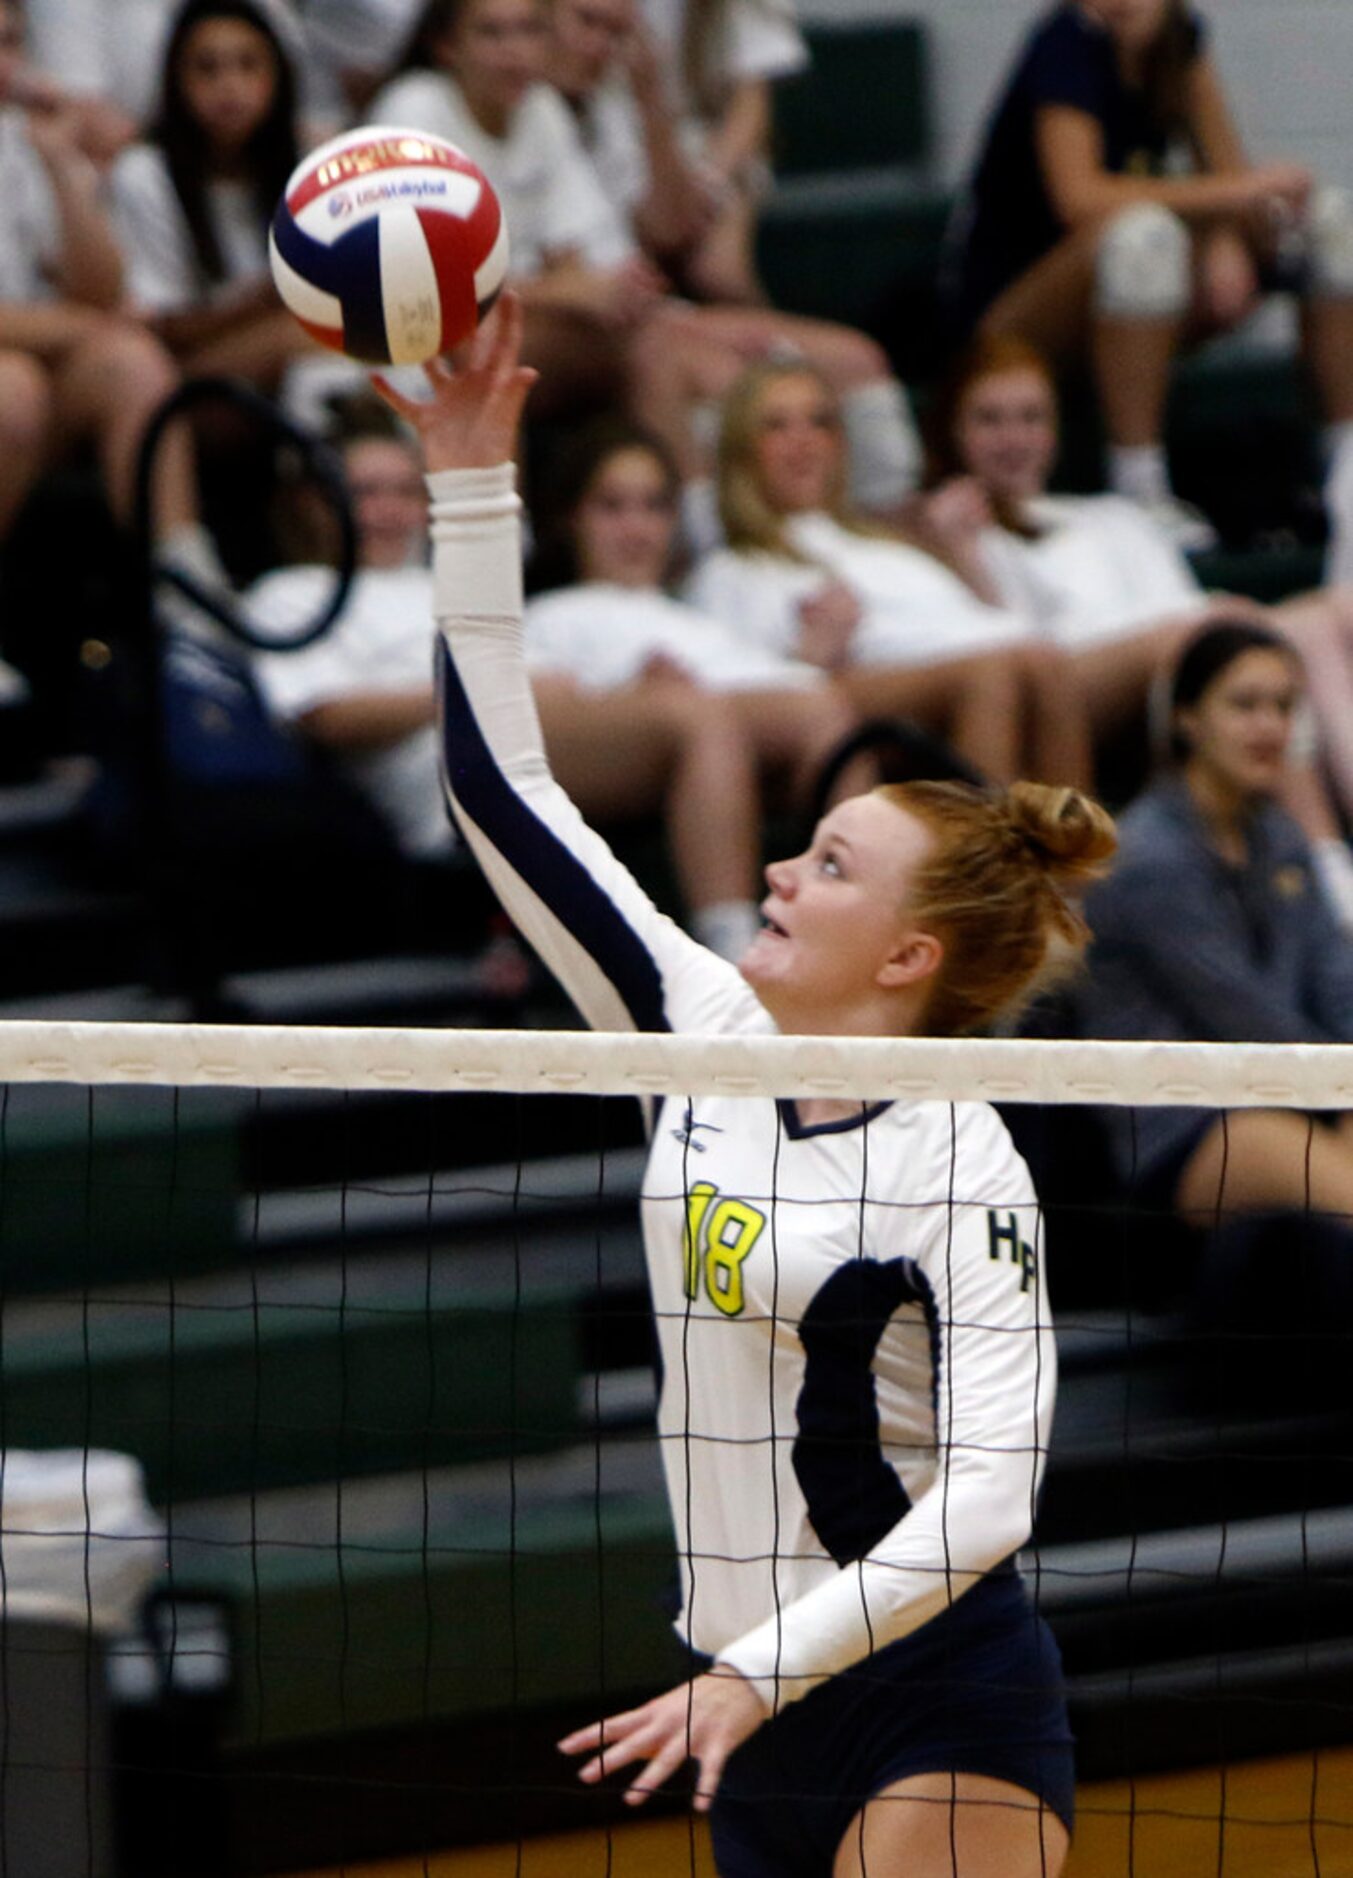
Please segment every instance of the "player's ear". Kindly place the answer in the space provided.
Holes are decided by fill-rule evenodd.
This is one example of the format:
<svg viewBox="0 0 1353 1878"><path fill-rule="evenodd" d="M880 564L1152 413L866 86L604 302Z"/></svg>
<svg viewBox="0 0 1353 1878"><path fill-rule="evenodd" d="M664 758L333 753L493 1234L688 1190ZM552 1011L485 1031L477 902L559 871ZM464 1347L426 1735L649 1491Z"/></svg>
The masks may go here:
<svg viewBox="0 0 1353 1878"><path fill-rule="evenodd" d="M883 988L900 988L917 983L937 973L944 956L944 947L938 936L913 928L906 933L877 974L877 982Z"/></svg>

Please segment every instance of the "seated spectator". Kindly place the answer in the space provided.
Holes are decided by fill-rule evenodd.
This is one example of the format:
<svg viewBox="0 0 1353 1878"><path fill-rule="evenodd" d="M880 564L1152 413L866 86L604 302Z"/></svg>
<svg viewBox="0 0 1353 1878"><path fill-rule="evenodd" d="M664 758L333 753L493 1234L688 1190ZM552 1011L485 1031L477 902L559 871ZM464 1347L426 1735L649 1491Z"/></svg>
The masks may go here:
<svg viewBox="0 0 1353 1878"><path fill-rule="evenodd" d="M34 59L71 97L81 129L81 146L102 168L144 133L154 115L166 47L181 0L67 0L28 0L31 45ZM304 44L291 0L260 0L295 59Z"/></svg>
<svg viewBox="0 0 1353 1878"><path fill-rule="evenodd" d="M692 602L779 656L801 658L830 670L861 712L903 715L946 737L966 762L997 781L1028 774L1046 781L1077 783L1089 767L1088 734L1071 663L1054 649L1036 644L1028 621L976 592L966 576L912 537L861 522L844 497L844 436L839 405L822 379L800 363L754 367L739 380L725 406L719 456L719 505L727 545L699 562L686 588Z"/></svg>
<svg viewBox="0 0 1353 1878"><path fill-rule="evenodd" d="M1162 443L1169 369L1180 345L1234 326L1254 307L1260 288L1282 285L1301 294L1306 350L1334 446L1353 434L1353 205L1342 191L1317 189L1309 170L1293 162L1248 162L1197 11L1180 0L1065 0L1039 22L1024 46L989 125L955 232L949 285L958 328L1025 337L1058 365L1084 359L1093 370L1109 439L1109 486L1150 509L1185 546L1206 546L1212 531L1173 497Z"/></svg>
<svg viewBox="0 0 1353 1878"><path fill-rule="evenodd" d="M1353 1042L1353 950L1318 882L1309 846L1297 825L1276 805L1303 679L1297 654L1282 636L1259 625L1229 622L1205 627L1187 644L1175 670L1171 696L1180 767L1142 796L1119 821L1119 855L1112 875L1087 895L1085 910L1094 935L1087 976L1078 995L1082 1034L1131 1039L1254 1042ZM1291 1112L1251 1109L1218 1116L1215 1111L1145 1108L1110 1112L1121 1171L1140 1197L1201 1225L1232 1213L1290 1208L1353 1216L1353 1117L1332 1122Z"/></svg>
<svg viewBox="0 0 1353 1878"><path fill-rule="evenodd" d="M317 74L317 88L327 109L336 110L344 121L362 121L374 94L411 33L422 0L304 0L303 19L308 50Z"/></svg>
<svg viewBox="0 0 1353 1878"><path fill-rule="evenodd" d="M857 725L857 713L821 669L744 641L728 627L664 591L673 566L679 486L674 467L654 438L625 424L604 424L578 439L559 492L560 530L575 579L529 602L525 615L526 649L531 671L565 675L590 692L605 693L657 678L728 695L755 754L759 772L796 808L805 811L824 762Z"/></svg>
<svg viewBox="0 0 1353 1878"><path fill-rule="evenodd" d="M274 391L290 363L319 351L280 302L269 274L267 238L273 210L299 155L293 66L268 9L254 0L187 0L174 25L165 54L160 108L149 140L124 152L113 168L110 185L127 263L129 301L192 374L229 373Z"/></svg>
<svg viewBox="0 0 1353 1878"><path fill-rule="evenodd" d="M983 337L974 342L937 409L932 469L942 482L930 519L978 554L1004 603L1024 614L1074 661L1095 736L1107 737L1147 706L1153 683L1169 666L1203 615L1279 630L1299 647L1308 675L1324 763L1345 816L1353 817L1353 589L1330 587L1268 607L1244 596L1206 593L1168 531L1138 505L1115 496L1049 495L1047 486L1058 450L1058 411L1050 370L1038 353L1018 339ZM1312 837L1332 838L1337 832L1330 812L1317 810L1313 780L1300 773L1304 823ZM1353 912L1353 876L1342 841L1325 851L1339 871L1338 894L1346 912Z"/></svg>
<svg viewBox="0 0 1353 1878"><path fill-rule="evenodd" d="M302 651L261 654L256 669L275 712L340 759L352 778L385 814L404 850L413 858L434 858L449 852L453 839L441 791L432 654L431 574L420 558L426 535L426 504L416 450L386 422L372 434L363 424L343 449L359 534L360 571L343 614L323 639ZM550 761L590 818L612 823L661 816L690 924L706 943L734 957L759 927L760 823L756 756L731 697L701 689L665 668L601 692L556 673L540 673L533 686ZM280 636L314 614L333 574L315 564L279 570L256 585L248 600L254 619Z"/></svg>
<svg viewBox="0 0 1353 1878"><path fill-rule="evenodd" d="M698 308L670 297L668 281L640 249L622 207L609 200L561 94L546 83L546 19L541 0L429 0L400 75L381 91L371 109L378 118L449 138L470 153L492 179L502 199L512 244L512 267L526 310L525 353L542 377L532 396L533 413L625 399L633 416L664 441L687 485L706 479L717 404L747 361L780 349L811 359L842 397L849 418L857 499L875 511L894 508L915 484L919 455L906 399L876 342L846 328L757 309ZM698 493L687 502L687 524L702 542L710 537L705 504Z"/></svg>
<svg viewBox="0 0 1353 1878"><path fill-rule="evenodd" d="M717 304L753 304L764 299L754 264L754 221L770 178L771 84L805 66L808 56L791 7L772 0L656 0L641 11L632 0L573 0L550 9L555 51L554 81L579 109L585 93L593 93L580 113L589 134L589 146L612 196L637 211L646 245L684 293Z"/></svg>
<svg viewBox="0 0 1353 1878"><path fill-rule="evenodd" d="M132 519L139 451L148 422L179 381L172 359L151 333L119 316L124 274L116 239L100 205L94 169L79 147L79 124L66 98L23 61L23 16L12 0L0 0L0 542L8 532L31 489L47 468L81 446L94 446L111 511L124 524ZM197 490L189 439L171 431L156 460L155 523L160 537L196 530Z"/></svg>

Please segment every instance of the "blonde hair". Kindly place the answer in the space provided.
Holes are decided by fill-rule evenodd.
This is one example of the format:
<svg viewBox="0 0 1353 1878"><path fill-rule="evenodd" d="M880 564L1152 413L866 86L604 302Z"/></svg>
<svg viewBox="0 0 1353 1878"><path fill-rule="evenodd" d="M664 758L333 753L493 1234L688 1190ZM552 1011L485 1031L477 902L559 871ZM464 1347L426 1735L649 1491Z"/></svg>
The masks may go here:
<svg viewBox="0 0 1353 1878"><path fill-rule="evenodd" d="M1118 845L1114 822L1103 806L1076 789L1018 781L1006 789L984 789L961 783L919 781L881 786L874 793L923 822L932 838L932 849L915 874L908 897L908 916L942 942L944 953L924 1014L923 1030L930 1035L965 1035L1011 1016L1079 963L1090 933L1066 893L1099 876Z"/></svg>
<svg viewBox="0 0 1353 1878"><path fill-rule="evenodd" d="M802 562L807 559L789 540L783 515L770 504L763 491L756 461L765 394L773 386L788 380L806 379L817 385L837 413L836 393L812 366L800 361L777 361L752 365L738 377L723 403L717 462L719 511L728 547L740 552L763 551ZM828 512L844 526L852 527L845 496L846 454L843 446L834 486L828 491Z"/></svg>

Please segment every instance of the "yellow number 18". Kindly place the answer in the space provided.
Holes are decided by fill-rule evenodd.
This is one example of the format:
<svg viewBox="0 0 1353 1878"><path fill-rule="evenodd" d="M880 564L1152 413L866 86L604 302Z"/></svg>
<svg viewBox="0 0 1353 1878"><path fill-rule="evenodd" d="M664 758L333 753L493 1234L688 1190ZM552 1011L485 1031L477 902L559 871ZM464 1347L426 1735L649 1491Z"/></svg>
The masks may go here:
<svg viewBox="0 0 1353 1878"><path fill-rule="evenodd" d="M739 1315L745 1307L742 1267L765 1227L765 1215L743 1201L719 1196L717 1188L704 1181L693 1185L687 1197L687 1214L683 1238L685 1293L692 1301L699 1296L702 1273L706 1294L717 1309L729 1316Z"/></svg>

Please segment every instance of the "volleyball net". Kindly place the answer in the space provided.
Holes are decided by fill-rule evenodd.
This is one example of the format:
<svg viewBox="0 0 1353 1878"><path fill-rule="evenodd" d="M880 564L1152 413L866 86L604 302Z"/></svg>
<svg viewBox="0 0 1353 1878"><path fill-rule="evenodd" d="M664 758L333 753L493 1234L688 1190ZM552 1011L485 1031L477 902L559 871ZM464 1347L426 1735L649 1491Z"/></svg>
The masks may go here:
<svg viewBox="0 0 1353 1878"><path fill-rule="evenodd" d="M590 1830L620 1873L617 1797L582 1791L552 1745L565 1731L678 1681L691 1667L670 1626L678 1562L658 1440L652 1311L639 1233L646 1109L676 1127L702 1095L877 1104L995 1102L1035 1175L1044 1209L1035 1247L1002 1230L1001 1194L959 1196L992 1212L991 1254L1038 1260L1049 1278L1061 1385L1034 1535L1018 1564L1064 1655L1081 1782L1128 1781L1124 1834L1080 1870L1149 1874L1150 1776L1272 1759L1307 1768L1270 1825L1295 1832L1316 1874L1353 1852L1353 1763L1337 1759L1353 1735L1353 1228L1321 1181L1353 1106L1353 1053L1338 1048L629 1036L576 1033L0 1023L0 1445L0 1871L120 1874L347 1871L397 1855L430 1872L448 1847ZM1182 1218L1167 1183L1142 1180L1158 1117L1188 1110L1220 1143L1215 1204ZM1277 1114L1299 1133L1303 1180L1293 1203L1256 1205L1240 1176L1258 1153L1246 1117ZM714 1296L739 1262L739 1226L701 1206L698 1141L690 1156L687 1256ZM712 1870L694 1828L671 1871ZM1225 1777L1212 1833L1228 1829Z"/></svg>

